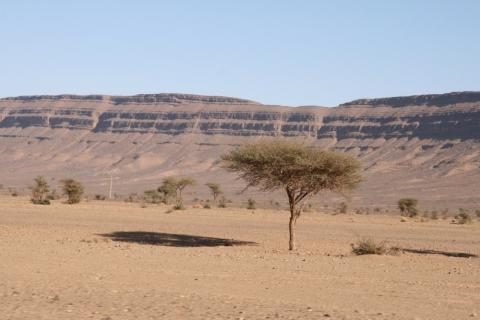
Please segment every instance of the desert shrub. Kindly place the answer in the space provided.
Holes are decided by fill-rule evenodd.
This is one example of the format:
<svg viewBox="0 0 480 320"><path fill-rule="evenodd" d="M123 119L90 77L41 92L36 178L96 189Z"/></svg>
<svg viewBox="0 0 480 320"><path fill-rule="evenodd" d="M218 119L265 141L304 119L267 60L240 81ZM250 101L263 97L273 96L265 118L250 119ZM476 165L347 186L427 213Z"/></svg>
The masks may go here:
<svg viewBox="0 0 480 320"><path fill-rule="evenodd" d="M418 212L417 206L418 204L418 200L413 198L403 198L398 201L398 207L403 215L410 216L408 217L413 217L417 216Z"/></svg>
<svg viewBox="0 0 480 320"><path fill-rule="evenodd" d="M375 207L374 210L375 213L380 213L381 212L381 208L377 207Z"/></svg>
<svg viewBox="0 0 480 320"><path fill-rule="evenodd" d="M103 195L99 194L95 194L94 198L95 200L99 200L102 201L106 199L107 198Z"/></svg>
<svg viewBox="0 0 480 320"><path fill-rule="evenodd" d="M79 182L73 179L69 178L68 179L64 179L60 181L62 188L63 193L67 196L67 203L71 204L75 204L80 202L82 198L84 191L83 185Z"/></svg>
<svg viewBox="0 0 480 320"><path fill-rule="evenodd" d="M256 209L256 201L253 199L249 198L247 201L247 209L254 210Z"/></svg>
<svg viewBox="0 0 480 320"><path fill-rule="evenodd" d="M147 203L153 204L157 204L161 202L162 201L162 197L160 193L156 190L152 190L154 189L150 190L145 190L144 193L144 201ZM133 197L131 202L135 201Z"/></svg>
<svg viewBox="0 0 480 320"><path fill-rule="evenodd" d="M363 212L361 208L356 208L354 211L355 214L359 214L359 215L363 214Z"/></svg>
<svg viewBox="0 0 480 320"><path fill-rule="evenodd" d="M363 238L358 240L356 244L352 244L352 252L356 255L370 255L374 254L376 255L393 254L397 254L401 252L401 249L398 247L392 247L388 246L386 241L377 242L371 238Z"/></svg>
<svg viewBox="0 0 480 320"><path fill-rule="evenodd" d="M473 223L473 221L472 217L471 217L468 209L460 208L459 209L459 213L455 216L455 220L454 222L458 224L469 224Z"/></svg>
<svg viewBox="0 0 480 320"><path fill-rule="evenodd" d="M438 220L438 212L435 210L433 210L430 215L430 218L433 220Z"/></svg>
<svg viewBox="0 0 480 320"><path fill-rule="evenodd" d="M476 216L480 218L480 209L476 209L475 212Z"/></svg>
<svg viewBox="0 0 480 320"><path fill-rule="evenodd" d="M13 197L17 197L19 194L17 190L15 189L11 189L10 191L10 195Z"/></svg>
<svg viewBox="0 0 480 320"><path fill-rule="evenodd" d="M338 213L345 214L347 213L348 207L347 203L345 202L341 202L338 208Z"/></svg>
<svg viewBox="0 0 480 320"><path fill-rule="evenodd" d="M220 208L226 208L227 206L227 199L225 197L221 197L219 201L218 206Z"/></svg>
<svg viewBox="0 0 480 320"><path fill-rule="evenodd" d="M176 203L173 207L174 210L185 210L185 208L182 202L178 203Z"/></svg>
<svg viewBox="0 0 480 320"><path fill-rule="evenodd" d="M47 182L43 176L39 176L34 179L34 185L29 187L31 190L32 194L31 198L31 202L34 204L45 205L49 205L50 203L50 199L49 201L48 196L50 192L50 188Z"/></svg>
<svg viewBox="0 0 480 320"><path fill-rule="evenodd" d="M203 208L206 209L211 209L211 206L209 202L205 202L203 205Z"/></svg>
<svg viewBox="0 0 480 320"><path fill-rule="evenodd" d="M371 254L382 255L387 253L387 249L386 242L384 241L379 243L375 242L372 238L364 238L359 240L358 240L356 244L352 244L352 253L356 254L357 255L364 255Z"/></svg>

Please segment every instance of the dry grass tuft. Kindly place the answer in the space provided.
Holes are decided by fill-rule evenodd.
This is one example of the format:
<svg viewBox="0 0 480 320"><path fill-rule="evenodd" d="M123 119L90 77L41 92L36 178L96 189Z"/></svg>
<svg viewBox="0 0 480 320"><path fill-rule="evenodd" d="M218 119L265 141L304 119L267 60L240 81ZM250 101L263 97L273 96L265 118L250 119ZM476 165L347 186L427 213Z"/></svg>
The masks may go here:
<svg viewBox="0 0 480 320"><path fill-rule="evenodd" d="M398 247L388 247L386 240L378 243L371 238L363 238L358 240L356 244L352 244L352 252L356 255L384 255L388 254L393 255L400 253L402 250Z"/></svg>

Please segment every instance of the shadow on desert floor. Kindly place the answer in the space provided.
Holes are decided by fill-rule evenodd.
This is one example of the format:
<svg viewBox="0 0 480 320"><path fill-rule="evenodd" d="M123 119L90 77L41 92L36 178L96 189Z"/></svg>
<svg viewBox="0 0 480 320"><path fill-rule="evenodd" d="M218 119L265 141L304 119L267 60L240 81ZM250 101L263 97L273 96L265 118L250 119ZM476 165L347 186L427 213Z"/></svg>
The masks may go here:
<svg viewBox="0 0 480 320"><path fill-rule="evenodd" d="M441 255L451 257L472 258L476 258L479 256L477 255L468 253L460 252L454 252L442 251L426 249L420 249L402 248L401 250L404 252L419 254L424 254Z"/></svg>
<svg viewBox="0 0 480 320"><path fill-rule="evenodd" d="M114 241L128 242L133 243L154 245L176 247L205 247L228 246L246 246L257 245L257 243L255 242L221 238L199 236L195 235L177 234L153 232L135 231L118 231L105 234L100 234L100 236L108 238Z"/></svg>

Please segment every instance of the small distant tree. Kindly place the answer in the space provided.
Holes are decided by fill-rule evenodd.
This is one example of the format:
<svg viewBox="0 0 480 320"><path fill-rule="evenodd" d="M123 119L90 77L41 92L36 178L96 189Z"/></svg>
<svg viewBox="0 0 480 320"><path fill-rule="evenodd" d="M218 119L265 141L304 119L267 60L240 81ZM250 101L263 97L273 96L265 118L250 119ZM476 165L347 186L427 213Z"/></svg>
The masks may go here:
<svg viewBox="0 0 480 320"><path fill-rule="evenodd" d="M414 217L418 215L418 211L417 207L418 203L418 200L413 198L403 198L398 201L398 207L401 212L402 215L405 215L410 217Z"/></svg>
<svg viewBox="0 0 480 320"><path fill-rule="evenodd" d="M43 176L39 176L34 179L34 185L30 187L32 193L31 200L32 204L49 205L50 203L49 197L50 189L50 188L46 180Z"/></svg>
<svg viewBox="0 0 480 320"><path fill-rule="evenodd" d="M207 182L206 185L210 190L211 193L213 197L213 204L216 204L217 200L217 199L223 192L221 189L220 185L217 183L211 182Z"/></svg>
<svg viewBox="0 0 480 320"><path fill-rule="evenodd" d="M164 193L166 201L174 195L176 201L175 208L179 209L183 208L183 190L187 187L196 185L196 181L192 178L188 177L179 179L172 177L168 177L163 180L162 185L158 189L158 191Z"/></svg>
<svg viewBox="0 0 480 320"><path fill-rule="evenodd" d="M64 179L60 181L62 188L63 193L67 196L67 203L71 204L75 204L80 202L82 198L84 191L83 185L80 182L70 178L68 179Z"/></svg>
<svg viewBox="0 0 480 320"><path fill-rule="evenodd" d="M265 191L284 189L289 199L290 214L289 231L290 236L289 243L289 249L294 250L296 246L295 239L295 226L304 206L308 199L323 190L328 190L344 194L356 187L361 180L360 170L361 166L358 160L350 155L320 149L282 140L269 140L244 145L237 148L222 157L224 169L237 173L247 182L247 188L252 186L259 187Z"/></svg>

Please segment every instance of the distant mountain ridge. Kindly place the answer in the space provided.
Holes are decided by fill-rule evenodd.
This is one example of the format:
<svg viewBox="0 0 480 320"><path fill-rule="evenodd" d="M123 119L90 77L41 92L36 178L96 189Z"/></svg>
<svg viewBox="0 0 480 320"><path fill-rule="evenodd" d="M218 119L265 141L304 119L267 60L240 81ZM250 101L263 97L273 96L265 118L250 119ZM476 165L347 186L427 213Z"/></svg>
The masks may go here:
<svg viewBox="0 0 480 320"><path fill-rule="evenodd" d="M476 91L465 91L463 92L454 92L443 94L417 95L384 98L364 99L359 99L349 102L341 104L341 106L358 105L380 106L380 105L396 107L412 106L425 105L444 106L461 103L480 103L480 92Z"/></svg>
<svg viewBox="0 0 480 320"><path fill-rule="evenodd" d="M24 101L47 100L66 100L109 101L115 104L140 103L180 103L191 102L214 103L225 103L260 104L260 103L254 101L243 99L220 96L209 96L189 94L169 93L161 93L159 94L141 94L129 96L90 95L75 95L71 94L51 95L38 95L28 96L8 97L0 99L1 100L17 100Z"/></svg>

